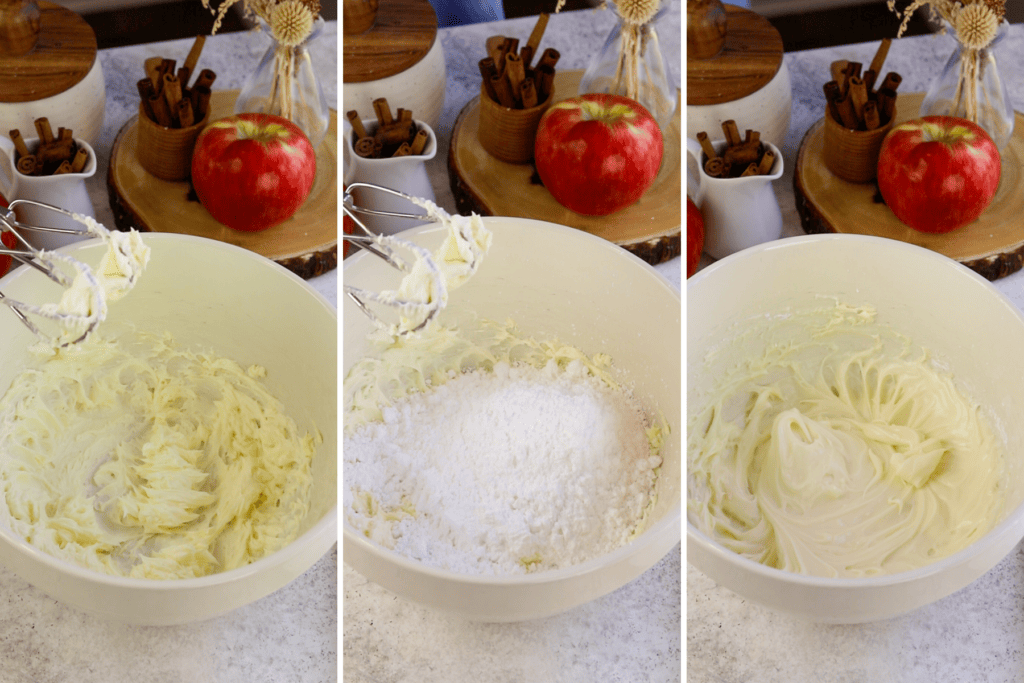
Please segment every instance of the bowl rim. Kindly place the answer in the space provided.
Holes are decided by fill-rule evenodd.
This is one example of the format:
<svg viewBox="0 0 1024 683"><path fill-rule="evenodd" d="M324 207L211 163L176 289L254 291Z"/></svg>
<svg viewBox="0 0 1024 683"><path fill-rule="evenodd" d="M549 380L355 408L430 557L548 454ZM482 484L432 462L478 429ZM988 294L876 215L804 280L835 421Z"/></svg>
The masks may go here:
<svg viewBox="0 0 1024 683"><path fill-rule="evenodd" d="M675 528L679 529L682 521L682 488L678 501L667 509L663 516L645 528L642 533L612 551L571 566L533 573L492 575L461 573L422 563L379 545L362 535L343 519L343 538L346 545L384 560L404 570L436 579L488 587L539 585L549 584L587 575L626 560L631 556L642 551L648 546L662 542L661 536ZM682 292L654 267L626 249L596 235L570 227L542 220L507 216L483 216L485 226L526 224L532 228L550 229L575 239L588 241L618 258L638 266L680 303L680 324L683 316ZM424 223L396 233L396 237L430 234L444 230L443 226L432 223ZM375 258L363 249L343 261L344 270L366 258ZM680 414L680 435L685 434L682 414ZM344 406L339 416L344 423ZM340 371L344 379L343 367Z"/></svg>
<svg viewBox="0 0 1024 683"><path fill-rule="evenodd" d="M918 568L894 573L867 577L824 577L797 573L767 566L734 552L723 546L692 524L687 513L687 541L699 543L700 549L713 555L716 559L769 579L789 584L836 590L889 587L918 581L947 571L953 567L968 563L1007 536L1015 539L1006 555L1024 538L1024 500L1016 507L1006 512L1002 520L984 535L963 549ZM753 246L730 255L711 264L690 278L687 283L688 290L697 285L707 276L734 261L752 257L759 253L787 248L796 248L810 244L857 241L875 245L883 249L904 250L974 280L1009 309L1024 327L1024 312L990 281L958 261L927 248L901 241L877 236L841 233L828 233L795 236Z"/></svg>
<svg viewBox="0 0 1024 683"><path fill-rule="evenodd" d="M308 550L308 546L324 534L331 534L337 543L338 504L336 495L334 504L304 532L279 550L244 566L196 578L164 579L137 578L107 574L88 568L49 554L31 544L5 524L0 524L0 541L8 544L16 551L30 560L41 563L64 574L88 582L123 588L135 588L158 592L191 588L204 588L246 580L257 574L288 563ZM205 248L216 248L235 253L272 270L301 287L308 295L312 295L326 313L338 323L338 311L325 296L300 277L275 261L243 247L211 238L187 234L145 232L144 242L149 243L154 239L160 242L202 243ZM103 246L103 240L97 236L64 245L54 251L74 252ZM33 271L26 267L15 267L0 277L0 285Z"/></svg>

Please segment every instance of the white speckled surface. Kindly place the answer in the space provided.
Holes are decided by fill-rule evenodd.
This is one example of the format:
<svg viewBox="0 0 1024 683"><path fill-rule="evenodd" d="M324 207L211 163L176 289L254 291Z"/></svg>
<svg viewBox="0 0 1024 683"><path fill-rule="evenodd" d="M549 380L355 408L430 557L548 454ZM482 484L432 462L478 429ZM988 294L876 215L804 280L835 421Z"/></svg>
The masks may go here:
<svg viewBox="0 0 1024 683"><path fill-rule="evenodd" d="M337 546L302 576L279 591L233 613L194 625L173 627L136 627L107 623L58 603L0 566L0 683L113 683L145 681L156 683L279 683L297 682L320 683L337 679ZM192 39L100 51L107 92L106 116L103 131L95 147L100 166L87 185L99 221L112 226L113 218L107 198L106 181L110 149L117 132L137 110L136 84L145 58L156 55L187 54ZM238 33L209 37L200 64L218 72L217 89L239 88L249 67L253 67L268 45L266 34ZM329 104L337 107L337 26L331 21L313 49ZM333 271L310 282L336 306L337 275ZM5 317L0 324L19 324Z"/></svg>
<svg viewBox="0 0 1024 683"><path fill-rule="evenodd" d="M839 626L807 624L751 604L718 585L690 565L687 569L687 679L690 683L897 682L940 681L952 683L1024 681L1024 547L1018 546L1007 558L972 585L932 605L895 619L872 624ZM828 79L828 65L837 58L871 62L877 43L790 53L784 58L792 79L794 93L792 122L782 150L787 170L774 186L784 217L784 238L802 234L792 188L796 152L805 132L824 115L823 83ZM900 92L923 92L953 51L952 37L937 35L894 40L884 69L898 71L903 77ZM1016 110L1024 109L1024 73L1016 67L1024 57L1024 26L1014 25L996 55ZM1024 273L1018 272L994 284L1019 307L1024 309Z"/></svg>
<svg viewBox="0 0 1024 683"><path fill-rule="evenodd" d="M477 624L449 617L402 600L371 583L349 567L344 568L343 661L346 683L516 683L523 681L566 683L604 681L610 683L666 683L680 679L681 554L678 546L659 563L626 587L589 604L548 619L515 624ZM491 35L528 35L536 19L531 17L439 30L446 57L448 80L445 107L437 133L440 148L428 171L440 205L450 211L456 209L448 183L446 162L452 125L463 106L479 93L478 62L485 38ZM615 21L609 11L581 10L552 16L541 45L561 51L560 69L585 69L589 55L600 47ZM676 84L681 74L681 0L676 1L660 32ZM656 268L678 287L681 283L680 257Z"/></svg>

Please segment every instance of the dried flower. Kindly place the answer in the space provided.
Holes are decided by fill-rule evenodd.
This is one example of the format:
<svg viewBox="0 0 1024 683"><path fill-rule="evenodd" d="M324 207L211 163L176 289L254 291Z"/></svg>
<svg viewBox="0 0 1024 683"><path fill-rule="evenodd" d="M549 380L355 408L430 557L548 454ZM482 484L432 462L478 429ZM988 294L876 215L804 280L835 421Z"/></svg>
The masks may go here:
<svg viewBox="0 0 1024 683"><path fill-rule="evenodd" d="M983 3L976 3L965 6L957 13L952 24L960 41L967 49L981 49L990 44L998 31L999 21L993 11Z"/></svg>
<svg viewBox="0 0 1024 683"><path fill-rule="evenodd" d="M273 37L281 44L289 46L295 46L301 44L310 33L313 27L314 17L308 8L299 0L285 0L272 8L270 25Z"/></svg>
<svg viewBox="0 0 1024 683"><path fill-rule="evenodd" d="M902 20L896 37L901 37L906 30L911 17L918 9L927 6L933 15L946 21L953 26L961 43L968 49L980 49L988 46L995 37L999 25L1005 15L1005 0L914 0L901 11L896 8L896 0L887 0L888 8Z"/></svg>
<svg viewBox="0 0 1024 683"><path fill-rule="evenodd" d="M617 0L616 4L619 14L626 23L638 25L642 25L647 23L653 18L657 11L659 6L659 0Z"/></svg>
<svg viewBox="0 0 1024 683"><path fill-rule="evenodd" d="M220 27L226 14L232 6L241 3L244 15L251 18L258 17L269 25L274 36L279 42L283 42L280 36L285 36L290 42L284 43L293 46L302 42L312 30L313 22L320 12L320 0L223 0L219 6L213 7L214 0L201 0L203 6L211 11L215 17L214 24L211 30L211 35L216 33ZM290 6L287 10L277 11L280 6ZM277 21L279 25L275 26L275 12L278 17ZM304 20L307 13L310 21Z"/></svg>

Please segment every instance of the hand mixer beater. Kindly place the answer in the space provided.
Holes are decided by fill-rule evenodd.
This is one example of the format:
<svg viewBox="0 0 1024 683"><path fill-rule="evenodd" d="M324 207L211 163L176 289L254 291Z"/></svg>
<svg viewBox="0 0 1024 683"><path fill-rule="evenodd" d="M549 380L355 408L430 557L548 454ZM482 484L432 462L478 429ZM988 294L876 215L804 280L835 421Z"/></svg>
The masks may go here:
<svg viewBox="0 0 1024 683"><path fill-rule="evenodd" d="M18 301L0 292L0 299L33 334L55 346L62 347L83 342L106 316L109 294L97 274L85 263L68 255L53 251L35 249L25 237L23 232L47 232L86 237L98 237L111 241L111 233L94 221L55 206L25 199L16 199L5 209L0 206L0 233L11 233L16 243L13 249L0 244L0 253L37 270L65 289L59 303L34 304ZM81 230L31 225L18 222L14 210L22 204L35 206L63 214L83 224ZM115 240L118 264L133 259L125 240ZM125 291L135 284L140 269L135 269L120 286ZM44 331L44 326L55 331Z"/></svg>

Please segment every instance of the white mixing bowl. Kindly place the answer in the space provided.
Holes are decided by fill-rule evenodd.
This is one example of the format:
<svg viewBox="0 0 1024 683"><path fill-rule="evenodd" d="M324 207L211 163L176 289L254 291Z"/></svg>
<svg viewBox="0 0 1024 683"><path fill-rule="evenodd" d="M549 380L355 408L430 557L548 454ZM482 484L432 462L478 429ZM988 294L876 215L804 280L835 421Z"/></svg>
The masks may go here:
<svg viewBox="0 0 1024 683"><path fill-rule="evenodd" d="M658 562L680 541L681 529L681 310L681 294L650 266L618 246L584 232L544 222L515 218L484 218L486 226L493 232L493 243L479 270L466 285L452 292L441 322L469 322L475 315L499 322L511 317L525 335L559 339L589 353L606 352L646 405L661 411L672 429L665 442L657 501L647 530L631 543L607 555L570 568L517 576L473 576L428 567L374 544L345 522L344 526L344 561L370 580L404 598L473 620L504 623L553 615L607 594L631 581ZM344 261L344 282L373 291L396 288L401 275L364 251ZM343 307L344 324L343 373L369 352L366 337L373 326L347 297ZM434 251L441 243L445 229L429 224L399 234Z"/></svg>
<svg viewBox="0 0 1024 683"><path fill-rule="evenodd" d="M70 564L40 551L0 525L0 562L28 582L62 602L111 620L133 624L166 625L199 621L233 610L274 592L305 572L337 542L337 313L332 305L309 285L272 261L236 246L193 236L147 233L143 240L153 249L150 264L135 289L125 299L112 303L101 333L129 322L142 331L170 332L181 345L210 349L245 366L256 363L267 368L266 387L284 403L285 411L303 431L317 427L324 437L313 460L312 506L298 538L284 549L247 566L201 578L160 581L108 576ZM0 306L0 394L31 360L26 349L35 337L4 306ZM0 291L13 299L38 303L57 300L62 290L35 270L21 266L0 280ZM60 250L96 267L105 248L97 239L66 246Z"/></svg>
<svg viewBox="0 0 1024 683"><path fill-rule="evenodd" d="M821 306L820 296L834 296L851 305L870 304L878 310L878 319L947 362L955 378L972 397L988 408L1006 439L1007 464L1006 516L993 530L972 545L926 567L890 575L850 580L810 577L763 566L721 546L687 522L687 560L719 584L752 601L778 611L817 622L854 623L886 619L932 603L970 584L1002 560L1024 536L1024 371L1024 315L988 281L950 259L920 247L884 238L846 235L822 235L786 239L750 248L721 260L689 279L687 289L687 326L688 412L695 415L726 365L743 351L708 355L708 350L744 330L745 322L790 308Z"/></svg>

